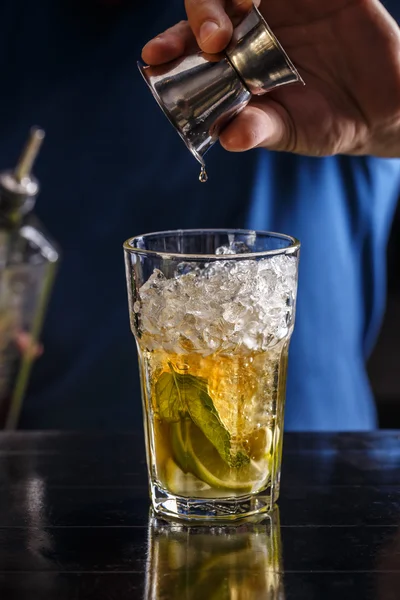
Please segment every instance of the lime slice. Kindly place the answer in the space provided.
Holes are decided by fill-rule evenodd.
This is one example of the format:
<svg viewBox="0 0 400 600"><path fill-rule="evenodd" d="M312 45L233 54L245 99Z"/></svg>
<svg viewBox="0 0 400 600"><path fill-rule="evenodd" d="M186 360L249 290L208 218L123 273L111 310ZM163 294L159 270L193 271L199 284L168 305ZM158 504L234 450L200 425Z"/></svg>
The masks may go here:
<svg viewBox="0 0 400 600"><path fill-rule="evenodd" d="M257 461L262 459L266 454L270 454L272 452L272 448L273 434L271 429L267 427L254 430L248 437L247 440L248 453L252 459Z"/></svg>
<svg viewBox="0 0 400 600"><path fill-rule="evenodd" d="M171 444L175 460L184 473L191 473L216 490L247 493L259 490L267 480L270 472L271 458L269 454L257 462L253 460L246 464L236 467L231 467L223 460L218 452L198 427L188 418L171 424Z"/></svg>

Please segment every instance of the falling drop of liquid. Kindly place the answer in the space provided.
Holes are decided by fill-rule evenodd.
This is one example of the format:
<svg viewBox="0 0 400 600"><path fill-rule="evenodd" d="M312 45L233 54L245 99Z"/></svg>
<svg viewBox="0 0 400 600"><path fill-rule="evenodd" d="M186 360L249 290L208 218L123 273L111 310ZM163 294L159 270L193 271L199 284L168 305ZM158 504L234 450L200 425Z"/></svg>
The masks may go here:
<svg viewBox="0 0 400 600"><path fill-rule="evenodd" d="M208 176L204 165L202 165L201 170L199 177L199 180L202 184L203 183L207 182L208 178Z"/></svg>

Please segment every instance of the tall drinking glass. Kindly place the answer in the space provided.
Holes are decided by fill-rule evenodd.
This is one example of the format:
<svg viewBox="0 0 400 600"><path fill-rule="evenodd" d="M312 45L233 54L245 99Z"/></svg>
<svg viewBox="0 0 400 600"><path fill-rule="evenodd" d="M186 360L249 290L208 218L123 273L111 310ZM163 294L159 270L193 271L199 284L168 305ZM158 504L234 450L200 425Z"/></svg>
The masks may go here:
<svg viewBox="0 0 400 600"><path fill-rule="evenodd" d="M300 243L292 237L273 233L239 230L184 230L148 234L130 239L124 245L131 327L137 342L141 379L147 459L152 506L157 514L189 520L233 520L269 510L278 499L279 493L288 346L294 328Z"/></svg>

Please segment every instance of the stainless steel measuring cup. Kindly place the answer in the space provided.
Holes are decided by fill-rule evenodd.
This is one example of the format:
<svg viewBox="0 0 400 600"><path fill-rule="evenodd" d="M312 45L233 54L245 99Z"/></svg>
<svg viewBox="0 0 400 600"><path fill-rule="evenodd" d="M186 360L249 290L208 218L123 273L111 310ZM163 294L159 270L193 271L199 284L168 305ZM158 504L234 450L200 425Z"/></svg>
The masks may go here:
<svg viewBox="0 0 400 600"><path fill-rule="evenodd" d="M204 166L204 156L217 140L222 130L232 118L245 108L253 95L262 95L281 86L298 82L302 82L302 78L257 8L255 6L235 29L230 44L223 54L211 55L199 52L159 66L146 66L139 62L138 67L158 104L199 163Z"/></svg>

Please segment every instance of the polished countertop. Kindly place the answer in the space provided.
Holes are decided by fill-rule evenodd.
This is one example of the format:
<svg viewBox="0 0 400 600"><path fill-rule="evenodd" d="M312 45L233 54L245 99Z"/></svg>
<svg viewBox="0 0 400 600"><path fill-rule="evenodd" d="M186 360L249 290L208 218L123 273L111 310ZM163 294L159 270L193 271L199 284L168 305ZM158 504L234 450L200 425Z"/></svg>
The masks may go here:
<svg viewBox="0 0 400 600"><path fill-rule="evenodd" d="M333 600L398 600L400 596L400 433L390 432L347 434L285 434L281 497L278 510L261 522L208 528L170 524L153 518L149 511L142 433L39 433L18 432L0 434L0 599L13 600L129 600Z"/></svg>

